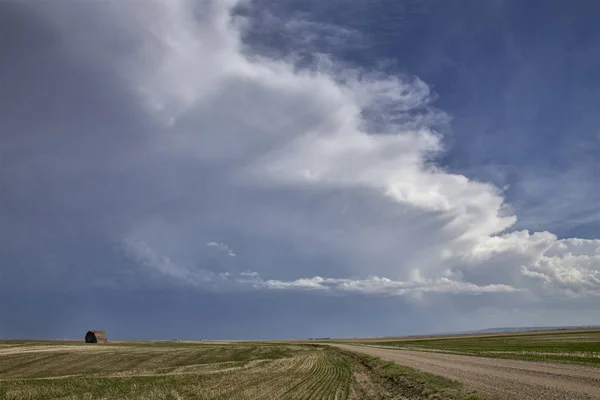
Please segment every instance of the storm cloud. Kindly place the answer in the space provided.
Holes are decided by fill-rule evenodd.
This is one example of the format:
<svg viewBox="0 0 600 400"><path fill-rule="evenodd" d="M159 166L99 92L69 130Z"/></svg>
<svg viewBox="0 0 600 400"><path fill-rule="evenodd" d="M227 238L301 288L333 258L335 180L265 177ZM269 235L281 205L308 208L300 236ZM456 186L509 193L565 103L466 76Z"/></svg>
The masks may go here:
<svg viewBox="0 0 600 400"><path fill-rule="evenodd" d="M444 136L452 117L435 106L436 94L428 84L415 76L342 63L334 55L318 52L311 41L292 43L299 48L286 54L268 54L247 39L252 26L269 23L264 15L242 12L254 5L247 1L154 1L140 4L135 2L37 3L5 3L9 35L3 35L2 92L0 166L0 258L0 287L21 296L33 290L54 294L91 289L122 294L142 290L148 297L157 290L197 293L223 305L226 297L264 300L266 295L321 299L324 305L346 298L353 302L396 301L409 313L422 306L434 314L443 302L451 303L459 316L509 312L503 305L544 310L557 300L589 305L600 293L600 239L559 238L551 232L532 232L517 225L518 216L506 199L503 188L448 170L437 161L447 151ZM350 34L327 27L339 45ZM311 29L304 20L291 29ZM301 57L310 48L311 60Z"/></svg>

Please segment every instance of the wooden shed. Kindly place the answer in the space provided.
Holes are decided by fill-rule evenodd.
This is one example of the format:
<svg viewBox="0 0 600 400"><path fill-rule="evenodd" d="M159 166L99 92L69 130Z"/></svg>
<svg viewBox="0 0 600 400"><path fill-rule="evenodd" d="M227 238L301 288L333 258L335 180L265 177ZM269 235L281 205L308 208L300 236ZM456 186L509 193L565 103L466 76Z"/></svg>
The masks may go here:
<svg viewBox="0 0 600 400"><path fill-rule="evenodd" d="M107 343L107 336L105 331L95 330L89 330L85 336L85 343Z"/></svg>

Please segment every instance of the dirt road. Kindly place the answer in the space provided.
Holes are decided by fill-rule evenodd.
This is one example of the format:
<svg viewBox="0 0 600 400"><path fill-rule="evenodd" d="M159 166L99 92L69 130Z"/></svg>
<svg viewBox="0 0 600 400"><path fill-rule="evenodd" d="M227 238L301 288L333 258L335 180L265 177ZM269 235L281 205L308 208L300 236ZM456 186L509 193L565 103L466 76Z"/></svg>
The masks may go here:
<svg viewBox="0 0 600 400"><path fill-rule="evenodd" d="M530 400L561 400L600 399L600 368L577 365L488 358L441 353L388 349L340 344L335 346L344 349L372 355L423 371L451 378L463 383L465 387L476 391L490 400Z"/></svg>

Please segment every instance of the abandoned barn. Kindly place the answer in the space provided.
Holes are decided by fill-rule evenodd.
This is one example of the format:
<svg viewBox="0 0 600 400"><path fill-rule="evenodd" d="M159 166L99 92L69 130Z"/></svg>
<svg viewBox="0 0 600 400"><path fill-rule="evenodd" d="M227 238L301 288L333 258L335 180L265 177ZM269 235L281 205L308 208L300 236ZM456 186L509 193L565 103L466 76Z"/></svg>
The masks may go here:
<svg viewBox="0 0 600 400"><path fill-rule="evenodd" d="M107 343L107 336L105 331L93 330L89 330L85 336L85 343Z"/></svg>

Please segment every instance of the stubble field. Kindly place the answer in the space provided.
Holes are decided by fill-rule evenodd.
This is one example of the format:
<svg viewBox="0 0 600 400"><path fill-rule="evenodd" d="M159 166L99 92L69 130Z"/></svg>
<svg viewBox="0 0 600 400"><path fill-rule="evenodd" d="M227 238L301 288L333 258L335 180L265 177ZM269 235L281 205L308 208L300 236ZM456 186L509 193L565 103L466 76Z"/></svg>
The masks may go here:
<svg viewBox="0 0 600 400"><path fill-rule="evenodd" d="M7 341L0 343L0 398L13 400L34 399L290 399L418 399L439 398L460 400L478 398L465 392L459 383L366 356L344 351L328 346L276 343L233 343L229 344L158 342L125 342L100 345L87 345L71 342L25 342Z"/></svg>

